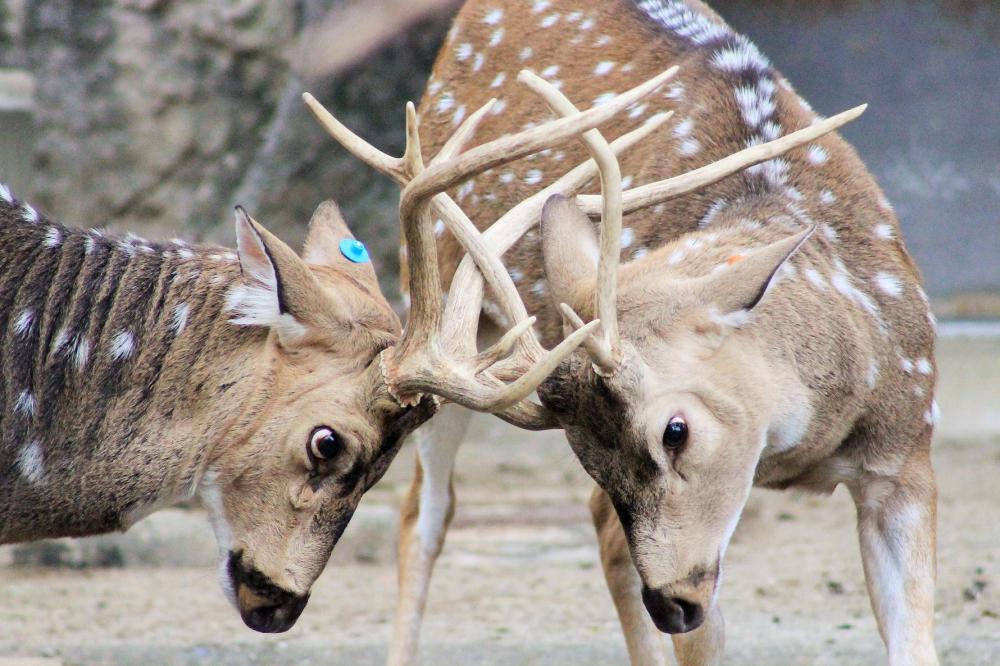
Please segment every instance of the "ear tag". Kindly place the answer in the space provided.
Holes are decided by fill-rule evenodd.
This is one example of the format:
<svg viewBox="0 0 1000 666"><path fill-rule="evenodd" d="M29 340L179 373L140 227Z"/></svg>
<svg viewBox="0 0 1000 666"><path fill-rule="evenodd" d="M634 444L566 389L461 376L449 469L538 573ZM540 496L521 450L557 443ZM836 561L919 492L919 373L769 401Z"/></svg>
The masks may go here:
<svg viewBox="0 0 1000 666"><path fill-rule="evenodd" d="M739 254L733 254L726 261L727 266L731 266L745 259L747 255Z"/></svg>
<svg viewBox="0 0 1000 666"><path fill-rule="evenodd" d="M354 263L366 263L370 261L370 257L364 243L354 239L346 238L340 241L339 246L340 251L345 258Z"/></svg>

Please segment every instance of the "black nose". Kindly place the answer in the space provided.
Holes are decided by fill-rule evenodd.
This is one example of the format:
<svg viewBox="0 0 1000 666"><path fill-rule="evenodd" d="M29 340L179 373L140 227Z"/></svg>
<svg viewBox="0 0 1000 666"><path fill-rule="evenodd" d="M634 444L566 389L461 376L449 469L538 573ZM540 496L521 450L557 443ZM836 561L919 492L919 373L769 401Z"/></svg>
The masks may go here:
<svg viewBox="0 0 1000 666"><path fill-rule="evenodd" d="M658 629L663 632L672 634L689 632L697 628L702 624L704 617L703 607L699 604L682 598L669 596L664 590L648 588L644 586L642 592L642 599L651 618Z"/></svg>
<svg viewBox="0 0 1000 666"><path fill-rule="evenodd" d="M280 605L258 607L251 610L242 616L245 623L248 627L256 631L266 633L278 633L287 631L293 626L301 614L309 599L308 594L300 597L294 597L285 603Z"/></svg>

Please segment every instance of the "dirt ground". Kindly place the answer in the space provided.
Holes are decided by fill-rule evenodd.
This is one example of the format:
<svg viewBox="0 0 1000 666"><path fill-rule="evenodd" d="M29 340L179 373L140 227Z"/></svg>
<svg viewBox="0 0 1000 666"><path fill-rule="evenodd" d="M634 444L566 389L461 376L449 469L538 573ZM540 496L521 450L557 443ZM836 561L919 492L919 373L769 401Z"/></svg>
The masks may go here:
<svg viewBox="0 0 1000 666"><path fill-rule="evenodd" d="M591 486L559 434L523 435L485 417L476 423L473 440L460 452L458 467L459 510L436 574L423 635L422 656L424 664L602 664L626 662L624 645L602 575L585 505ZM382 552L331 564L316 586L309 606L293 631L277 636L258 635L245 628L219 591L212 566L63 569L0 567L0 655L43 658L40 663L89 664L380 664L385 657L395 595L395 570L391 558L392 521L366 526L362 520L348 531L375 534L387 544ZM839 490L831 498L755 491L729 551L721 600L727 621L727 664L870 664L884 662L883 649L869 608L855 536L853 508L846 492ZM942 422L936 438L934 459L940 485L937 641L943 664L1000 664L1000 338L946 338L940 344ZM408 448L364 504L381 516L391 515L411 476L413 451Z"/></svg>

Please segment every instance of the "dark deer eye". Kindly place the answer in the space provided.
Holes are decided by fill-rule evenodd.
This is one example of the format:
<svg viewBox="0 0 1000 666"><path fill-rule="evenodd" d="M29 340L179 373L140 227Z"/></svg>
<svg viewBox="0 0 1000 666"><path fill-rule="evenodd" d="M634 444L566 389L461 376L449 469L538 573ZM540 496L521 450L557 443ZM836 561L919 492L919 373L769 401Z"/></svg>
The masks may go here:
<svg viewBox="0 0 1000 666"><path fill-rule="evenodd" d="M318 460L330 459L336 455L341 447L341 441L339 435L334 431L327 427L317 427L313 432L310 438L308 450L311 458Z"/></svg>
<svg viewBox="0 0 1000 666"><path fill-rule="evenodd" d="M663 437L663 443L666 448L671 449L678 449L686 443L688 436L688 427L686 422L681 416L676 416L671 418L666 427Z"/></svg>

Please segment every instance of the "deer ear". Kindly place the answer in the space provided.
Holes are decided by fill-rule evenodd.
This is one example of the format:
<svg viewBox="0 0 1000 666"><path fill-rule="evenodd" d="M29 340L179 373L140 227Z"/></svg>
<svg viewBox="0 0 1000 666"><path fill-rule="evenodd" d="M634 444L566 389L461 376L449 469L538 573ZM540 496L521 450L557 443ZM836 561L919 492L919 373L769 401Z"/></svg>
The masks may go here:
<svg viewBox="0 0 1000 666"><path fill-rule="evenodd" d="M269 327L278 334L279 342L287 346L300 339L306 332L308 326L337 326L339 308L322 289L306 264L292 249L250 217L242 207L236 207L236 224L237 249L244 282L230 290L227 306L235 315L230 321L235 324Z"/></svg>
<svg viewBox="0 0 1000 666"><path fill-rule="evenodd" d="M541 218L543 260L546 276L554 303L566 303L582 314L589 314L592 309L592 300L599 258L599 244L591 220L563 195L554 195L545 202Z"/></svg>
<svg viewBox="0 0 1000 666"><path fill-rule="evenodd" d="M346 223L335 201L327 200L318 206L311 218L302 256L307 264L330 267L350 276L372 295L381 293L374 268L364 244L356 240Z"/></svg>
<svg viewBox="0 0 1000 666"><path fill-rule="evenodd" d="M816 229L812 227L763 247L730 263L723 269L698 280L696 287L702 300L714 307L725 322L736 325L742 322L747 314L763 300L782 266L808 239Z"/></svg>

